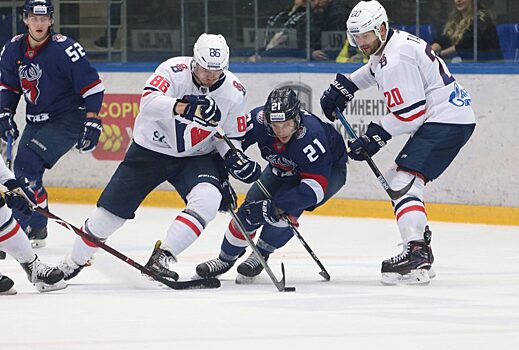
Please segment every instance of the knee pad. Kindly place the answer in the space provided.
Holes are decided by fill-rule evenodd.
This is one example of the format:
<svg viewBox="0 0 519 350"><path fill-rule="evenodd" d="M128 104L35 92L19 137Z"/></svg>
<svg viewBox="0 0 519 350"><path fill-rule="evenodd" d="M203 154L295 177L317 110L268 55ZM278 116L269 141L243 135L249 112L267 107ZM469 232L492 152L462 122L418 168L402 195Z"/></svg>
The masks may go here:
<svg viewBox="0 0 519 350"><path fill-rule="evenodd" d="M126 219L121 218L111 213L105 209L101 207L97 207L87 220L85 223L85 230L89 233L102 240L106 239L114 232L121 227L125 223Z"/></svg>
<svg viewBox="0 0 519 350"><path fill-rule="evenodd" d="M187 210L194 212L207 224L215 218L222 198L220 191L217 187L209 183L199 183L191 189L190 193L186 196L187 202Z"/></svg>

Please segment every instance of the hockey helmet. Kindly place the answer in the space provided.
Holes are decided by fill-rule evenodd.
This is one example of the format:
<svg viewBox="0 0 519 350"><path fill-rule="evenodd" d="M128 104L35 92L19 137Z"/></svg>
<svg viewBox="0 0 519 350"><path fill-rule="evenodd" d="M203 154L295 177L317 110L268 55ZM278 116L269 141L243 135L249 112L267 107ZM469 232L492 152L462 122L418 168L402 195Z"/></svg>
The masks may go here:
<svg viewBox="0 0 519 350"><path fill-rule="evenodd" d="M224 37L221 35L203 33L197 40L194 45L193 56L194 62L205 69L215 71L221 70L225 72L228 68L229 62L229 48Z"/></svg>
<svg viewBox="0 0 519 350"><path fill-rule="evenodd" d="M26 0L23 9L24 16L27 16L28 14L41 15L48 15L52 18L54 10L54 7L51 0Z"/></svg>
<svg viewBox="0 0 519 350"><path fill-rule="evenodd" d="M274 89L269 95L263 110L265 118L269 131L272 132L271 125L274 122L281 122L294 119L296 123L296 129L298 129L301 121L300 112L301 103L296 94L291 88Z"/></svg>
<svg viewBox="0 0 519 350"><path fill-rule="evenodd" d="M353 34L362 34L373 30L382 44L385 43L387 36L382 40L381 31L381 25L385 23L386 30L389 29L388 24L388 17L385 9L378 1L374 0L370 1L361 1L353 8L346 22L347 30L347 35L349 43L354 47L358 47Z"/></svg>

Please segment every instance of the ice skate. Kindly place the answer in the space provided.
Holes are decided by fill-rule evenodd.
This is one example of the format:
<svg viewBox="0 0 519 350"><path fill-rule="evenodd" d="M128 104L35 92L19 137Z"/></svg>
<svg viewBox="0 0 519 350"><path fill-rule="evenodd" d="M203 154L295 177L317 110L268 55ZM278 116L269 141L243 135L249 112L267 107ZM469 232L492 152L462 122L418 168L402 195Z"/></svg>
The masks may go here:
<svg viewBox="0 0 519 350"><path fill-rule="evenodd" d="M32 248L42 248L46 246L46 243L45 238L46 240L48 234L47 227L36 229L29 226L26 228L26 232L31 243Z"/></svg>
<svg viewBox="0 0 519 350"><path fill-rule="evenodd" d="M263 270L263 266L257 256L253 251L247 259L237 266L237 270L238 274L235 282L238 284L248 284L253 282L256 276L258 276ZM269 255L263 257L266 262L269 257Z"/></svg>
<svg viewBox="0 0 519 350"><path fill-rule="evenodd" d="M46 292L58 290L66 288L67 284L63 281L64 273L57 267L51 267L41 262L37 256L35 256L34 261L27 263L21 263L22 268L24 269L27 275L30 282L36 287L38 291L42 292Z"/></svg>
<svg viewBox="0 0 519 350"><path fill-rule="evenodd" d="M13 295L17 294L17 291L12 287L14 286L14 282L8 277L1 274L0 275L0 296L3 295Z"/></svg>
<svg viewBox="0 0 519 350"><path fill-rule="evenodd" d="M436 277L436 273L432 266L432 265L434 261L434 257L433 252L431 246L432 235L432 231L430 230L428 224L425 228L424 233L424 242L428 245L429 249L429 255L431 268L428 271L428 275L430 279L432 279Z"/></svg>
<svg viewBox="0 0 519 350"><path fill-rule="evenodd" d="M69 280L77 276L82 269L87 266L90 266L90 260L84 265L82 265L76 264L70 256L67 256L58 266L59 269L63 272L64 276L64 280L68 281Z"/></svg>
<svg viewBox="0 0 519 350"><path fill-rule="evenodd" d="M161 248L161 242L160 240L155 243L154 249L151 256L145 266L147 268L151 270L161 277L172 280L177 281L179 276L176 272L169 269L170 264L176 263L177 261L174 255L169 251Z"/></svg>
<svg viewBox="0 0 519 350"><path fill-rule="evenodd" d="M229 262L222 260L218 257L199 264L196 268L196 275L200 278L204 278L217 277L225 273L231 269L236 261Z"/></svg>
<svg viewBox="0 0 519 350"><path fill-rule="evenodd" d="M382 266L381 270L382 276L381 282L386 285L407 284L428 284L430 280L428 273L431 265L430 260L430 249L426 242L419 241L412 241L407 243L406 249L398 255L382 262Z"/></svg>

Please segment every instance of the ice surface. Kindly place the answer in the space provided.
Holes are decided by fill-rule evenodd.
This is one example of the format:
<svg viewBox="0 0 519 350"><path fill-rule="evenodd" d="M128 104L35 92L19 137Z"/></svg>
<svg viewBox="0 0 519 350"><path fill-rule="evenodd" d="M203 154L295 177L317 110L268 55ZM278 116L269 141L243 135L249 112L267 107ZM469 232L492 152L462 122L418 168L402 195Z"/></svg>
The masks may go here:
<svg viewBox="0 0 519 350"><path fill-rule="evenodd" d="M268 260L276 276L280 276L280 261L286 265L287 286L297 287L296 293L279 293L264 273L259 283L251 285L234 284L235 268L223 276L221 289L177 291L167 289L142 277L137 270L102 251L97 254L94 265L85 269L62 291L42 294L29 284L21 267L10 257L0 263L0 271L15 280L18 296L0 296L0 349L242 349L351 349L491 349L502 347L513 349L519 346L519 227L441 223L431 222L437 276L429 286L382 286L379 281L380 262L401 251L396 223L386 220L304 216L301 220L300 232L316 253L332 276L332 282L324 282L317 266L296 238ZM140 208L136 217L111 237L107 243L140 263L145 264L156 239L161 239L179 209ZM182 254L176 268L183 279L191 278L197 263L217 256L224 230L229 220L229 215L219 214L196 243ZM56 264L70 251L74 237L73 233L51 222L49 226L50 235L46 247L37 251L43 261ZM50 209L55 213L79 227L94 206L53 204Z"/></svg>

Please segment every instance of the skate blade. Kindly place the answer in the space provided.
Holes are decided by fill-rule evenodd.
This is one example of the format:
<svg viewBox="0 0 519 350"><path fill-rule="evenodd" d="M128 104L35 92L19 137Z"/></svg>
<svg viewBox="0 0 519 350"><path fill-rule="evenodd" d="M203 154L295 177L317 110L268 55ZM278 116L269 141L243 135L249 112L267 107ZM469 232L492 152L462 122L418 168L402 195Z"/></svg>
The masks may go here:
<svg viewBox="0 0 519 350"><path fill-rule="evenodd" d="M68 285L63 281L58 281L57 283L53 284L47 284L43 282L38 282L34 283L34 285L38 291L43 293L60 290L67 288Z"/></svg>
<svg viewBox="0 0 519 350"><path fill-rule="evenodd" d="M235 283L238 284L252 284L257 280L256 276L251 276L253 277L243 275L238 273L237 278L236 276Z"/></svg>
<svg viewBox="0 0 519 350"><path fill-rule="evenodd" d="M381 283L385 285L426 285L430 283L430 279L428 274L428 270L422 269L415 270L411 270L407 275L401 275L397 273L382 273Z"/></svg>
<svg viewBox="0 0 519 350"><path fill-rule="evenodd" d="M37 249L42 248L46 246L46 242L45 239L33 239L35 240L31 240L31 245L33 249Z"/></svg>
<svg viewBox="0 0 519 350"><path fill-rule="evenodd" d="M13 288L10 288L10 289L6 291L0 292L0 296L5 295L15 295L17 294L17 290Z"/></svg>
<svg viewBox="0 0 519 350"><path fill-rule="evenodd" d="M430 279L432 279L436 277L436 273L435 270L433 270L432 266L428 271L429 280Z"/></svg>

